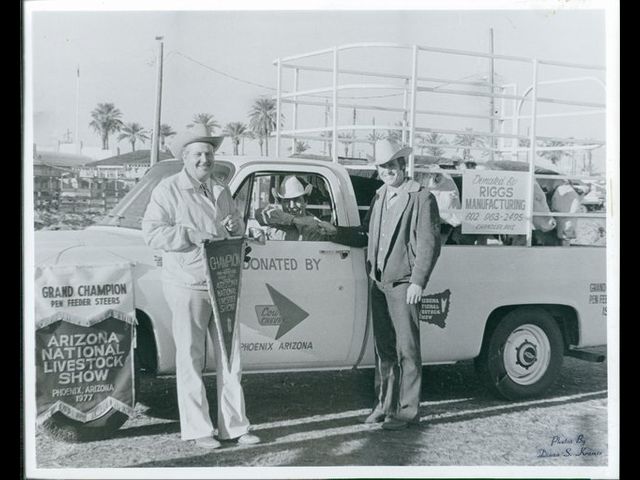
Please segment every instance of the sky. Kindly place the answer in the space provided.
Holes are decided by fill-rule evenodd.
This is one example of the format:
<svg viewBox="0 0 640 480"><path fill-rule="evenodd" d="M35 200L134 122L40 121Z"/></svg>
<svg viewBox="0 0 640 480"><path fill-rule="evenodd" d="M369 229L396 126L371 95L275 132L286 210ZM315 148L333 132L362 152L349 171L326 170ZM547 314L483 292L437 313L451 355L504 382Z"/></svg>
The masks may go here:
<svg viewBox="0 0 640 480"><path fill-rule="evenodd" d="M54 145L69 131L73 139L76 119L77 70L79 66L79 137L85 146L100 146L100 137L89 127L90 113L98 103L113 102L121 111L125 122L135 121L150 129L153 122L156 91L156 35L164 38L162 121L180 132L198 112L212 113L221 126L233 121L248 122L248 111L257 97L274 94L278 72L272 62L277 58L356 42L386 42L488 52L491 27L494 32L494 53L604 66L606 62L605 14L603 10L433 10L339 11L326 9L313 11L150 11L129 12L89 11L34 11L30 33L32 57L26 59L33 72L32 94L35 144ZM421 54L419 75L475 80L489 74L489 62L484 60ZM346 53L341 61L345 67L383 70L389 72L410 72L411 59L408 51L381 49ZM605 117L600 114L582 118L572 117L539 122L539 134L605 139ZM463 99L449 95L434 95L422 101L419 108L458 108L464 112L483 113L489 110L487 98ZM545 96L566 95L572 99L604 103L604 91L595 83L584 81L569 86L546 87ZM530 65L496 62L497 79L505 83L517 82L520 92L531 83ZM421 120L428 126L446 128L472 128L487 131L488 122L456 122L426 116ZM300 113L299 126L319 126L324 120L324 109L312 108ZM320 78L310 74L305 79L307 88L320 85ZM358 111L358 123L371 123L372 113ZM120 146L122 153L131 150L126 140L118 144L113 136L109 146ZM557 78L560 72L552 67L545 67L544 78ZM246 154L258 154L256 141L246 144ZM595 75L591 71L570 70L568 76ZM379 114L375 124L400 120ZM283 106L283 112L290 128L291 106ZM399 105L402 98L397 96L379 102ZM291 86L291 71L285 71L283 86ZM226 139L221 150L231 153L231 143ZM341 121L349 121L350 111L341 111ZM329 57L323 57L322 65L330 66ZM594 73L604 81L604 73ZM324 77L325 87L331 79ZM380 95L380 91L366 93Z"/></svg>

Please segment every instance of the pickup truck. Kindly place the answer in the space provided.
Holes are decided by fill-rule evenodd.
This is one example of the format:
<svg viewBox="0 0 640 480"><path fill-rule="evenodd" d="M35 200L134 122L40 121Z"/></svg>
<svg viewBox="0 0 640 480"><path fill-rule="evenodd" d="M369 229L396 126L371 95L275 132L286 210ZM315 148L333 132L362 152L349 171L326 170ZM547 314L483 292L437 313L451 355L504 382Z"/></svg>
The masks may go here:
<svg viewBox="0 0 640 480"><path fill-rule="evenodd" d="M559 374L565 354L602 362L583 348L606 344L606 249L598 247L541 247L481 245L445 245L423 296L421 330L423 364L442 364L474 359L480 375L491 390L510 400L538 395L550 387ZM341 245L327 241L269 241L251 243L250 259L244 265L239 313L243 367L245 372L265 372L365 368L375 367L364 249ZM35 232L35 265L121 262L124 258L134 263L135 298L137 317L136 361L139 373L169 375L175 372L175 351L171 333L169 308L163 295L160 280L162 253L145 246L140 226L151 192L160 180L181 170L182 161L166 160L157 163L105 218L84 230ZM358 226L378 184L376 180L335 162L307 159L216 156L216 177L227 183L245 216L248 232L261 228L254 218L254 211L272 202L271 191L286 175L294 174L313 186L307 209L316 216L341 226ZM104 418L83 427L119 426L125 418ZM206 370L216 371L213 350L209 344Z"/></svg>

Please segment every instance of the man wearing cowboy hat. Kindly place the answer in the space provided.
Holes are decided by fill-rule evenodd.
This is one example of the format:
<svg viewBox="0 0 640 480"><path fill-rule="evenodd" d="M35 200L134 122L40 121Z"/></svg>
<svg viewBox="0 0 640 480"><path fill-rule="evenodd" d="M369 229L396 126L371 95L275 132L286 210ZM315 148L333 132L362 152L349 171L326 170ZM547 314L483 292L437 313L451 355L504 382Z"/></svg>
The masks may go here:
<svg viewBox="0 0 640 480"><path fill-rule="evenodd" d="M384 184L378 189L361 227L334 227L333 241L353 246L368 246L366 264L371 280L370 294L376 355L376 380L377 404L364 421L368 423L384 422L381 427L386 430L399 430L419 421L419 408L422 368L419 330L418 303L440 253L440 220L436 200L428 190L407 176L406 163L412 149L386 140L376 150L376 156L371 160Z"/></svg>
<svg viewBox="0 0 640 480"><path fill-rule="evenodd" d="M306 208L307 203L306 196L310 194L313 188L310 183L304 187L300 180L294 175L287 175L282 181L278 189L272 188L272 195L279 201L280 205L270 205L262 209L257 210L255 215L259 224L269 227L266 233L269 240L288 240L321 241L326 240L325 228L333 226L327 222L322 221L316 217L307 213Z"/></svg>
<svg viewBox="0 0 640 480"><path fill-rule="evenodd" d="M161 181L153 191L142 224L144 239L149 246L163 251L163 289L172 313L172 326L176 350L176 379L182 440L194 441L197 446L209 449L220 447L220 442L213 437L214 431L202 376L206 351L205 338L210 331L217 360L217 373L218 439L238 439L238 443L258 443L258 437L249 433L249 422L245 413L243 390L241 386L240 343L238 335L234 336L230 363L227 368L213 321L211 301L208 292L201 244L206 241L231 235L241 235L244 231L244 223L227 186L213 178L214 154L224 137L211 136L204 125L197 125L176 138L171 148L175 158L184 160L184 167L180 172Z"/></svg>

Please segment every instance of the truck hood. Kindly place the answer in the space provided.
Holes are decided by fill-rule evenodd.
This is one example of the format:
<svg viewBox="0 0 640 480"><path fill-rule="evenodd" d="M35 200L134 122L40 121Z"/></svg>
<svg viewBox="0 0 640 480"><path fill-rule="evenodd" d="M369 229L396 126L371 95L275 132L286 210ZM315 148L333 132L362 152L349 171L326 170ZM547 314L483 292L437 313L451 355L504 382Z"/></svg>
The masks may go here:
<svg viewBox="0 0 640 480"><path fill-rule="evenodd" d="M119 261L135 260L122 253L144 246L142 231L128 228L95 226L80 230L36 231L34 237L34 257L36 265L54 263L66 263L70 257L77 259L77 253L84 252L83 258L90 250L94 258L93 263L101 263L119 258Z"/></svg>

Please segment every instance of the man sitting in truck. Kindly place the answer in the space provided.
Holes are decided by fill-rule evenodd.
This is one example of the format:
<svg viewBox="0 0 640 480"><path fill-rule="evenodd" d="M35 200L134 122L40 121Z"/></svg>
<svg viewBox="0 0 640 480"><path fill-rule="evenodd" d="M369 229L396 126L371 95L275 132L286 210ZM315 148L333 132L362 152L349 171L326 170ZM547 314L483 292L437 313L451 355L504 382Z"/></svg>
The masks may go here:
<svg viewBox="0 0 640 480"><path fill-rule="evenodd" d="M326 240L326 232L327 226L332 227L329 223L321 220L313 215L307 213L307 197L312 191L313 187L310 183L305 187L295 175L288 175L282 181L279 188L272 188L272 195L278 200L280 204L271 204L255 211L255 217L259 224L267 227L266 235L268 240L309 241L321 241Z"/></svg>

